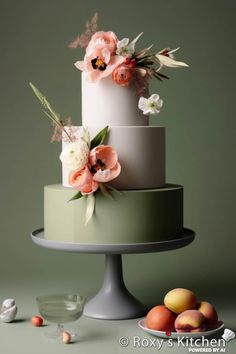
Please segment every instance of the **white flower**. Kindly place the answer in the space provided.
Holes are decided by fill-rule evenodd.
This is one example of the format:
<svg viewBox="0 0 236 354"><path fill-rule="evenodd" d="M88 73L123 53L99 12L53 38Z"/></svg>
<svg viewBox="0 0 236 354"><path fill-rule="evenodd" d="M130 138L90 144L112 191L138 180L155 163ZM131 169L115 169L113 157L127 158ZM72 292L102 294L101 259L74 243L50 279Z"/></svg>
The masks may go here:
<svg viewBox="0 0 236 354"><path fill-rule="evenodd" d="M160 108L162 107L163 103L163 101L158 94L152 94L149 98L141 97L140 98L138 104L139 109L142 110L144 115L152 114L156 114L160 113Z"/></svg>
<svg viewBox="0 0 236 354"><path fill-rule="evenodd" d="M176 61L174 55L172 54L180 48L176 48L172 50L169 49L171 48L166 48L162 50L155 55L159 62L160 62L161 66L164 66L174 68L184 67L188 67L188 64L185 63L180 61Z"/></svg>
<svg viewBox="0 0 236 354"><path fill-rule="evenodd" d="M124 38L120 41L118 41L117 46L116 54L119 55L126 57L132 57L132 56L135 52L135 45L137 41L141 36L144 33L140 33L136 38L129 43L129 38Z"/></svg>
<svg viewBox="0 0 236 354"><path fill-rule="evenodd" d="M86 142L81 139L79 141L70 143L66 146L60 155L60 159L65 166L72 170L80 170L85 167L86 164L88 160L89 152L89 148Z"/></svg>
<svg viewBox="0 0 236 354"><path fill-rule="evenodd" d="M129 42L129 38L124 38L120 41L118 41L117 46L116 54L119 55L126 57L130 57L134 54L135 50L135 44L131 42L130 44Z"/></svg>

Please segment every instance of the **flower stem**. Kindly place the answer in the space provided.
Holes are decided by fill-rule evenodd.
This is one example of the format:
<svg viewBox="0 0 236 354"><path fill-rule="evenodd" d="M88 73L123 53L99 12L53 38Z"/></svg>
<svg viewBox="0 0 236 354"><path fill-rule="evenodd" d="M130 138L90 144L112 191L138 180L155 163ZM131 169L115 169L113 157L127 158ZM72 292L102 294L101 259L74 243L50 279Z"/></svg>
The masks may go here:
<svg viewBox="0 0 236 354"><path fill-rule="evenodd" d="M57 331L56 331L58 336L61 336L64 330L64 326L61 324L57 324Z"/></svg>

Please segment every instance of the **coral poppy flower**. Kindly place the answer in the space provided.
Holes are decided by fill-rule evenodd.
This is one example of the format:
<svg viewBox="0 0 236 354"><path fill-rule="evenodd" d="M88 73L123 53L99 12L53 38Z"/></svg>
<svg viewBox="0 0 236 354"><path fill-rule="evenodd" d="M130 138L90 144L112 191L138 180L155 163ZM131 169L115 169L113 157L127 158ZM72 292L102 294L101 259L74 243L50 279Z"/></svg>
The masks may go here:
<svg viewBox="0 0 236 354"><path fill-rule="evenodd" d="M89 82L96 82L103 78L107 77L112 73L114 69L124 61L124 57L115 54L116 46L118 41L116 35L112 31L108 32L98 32L93 35L89 44L86 50L86 53L83 61L78 61L74 64L78 69L87 73L86 77Z"/></svg>
<svg viewBox="0 0 236 354"><path fill-rule="evenodd" d="M93 180L97 182L104 183L108 182L118 177L121 171L121 167L118 161L118 157L117 153L111 146L105 145L101 145L96 147L90 151L90 156L91 172L94 173Z"/></svg>

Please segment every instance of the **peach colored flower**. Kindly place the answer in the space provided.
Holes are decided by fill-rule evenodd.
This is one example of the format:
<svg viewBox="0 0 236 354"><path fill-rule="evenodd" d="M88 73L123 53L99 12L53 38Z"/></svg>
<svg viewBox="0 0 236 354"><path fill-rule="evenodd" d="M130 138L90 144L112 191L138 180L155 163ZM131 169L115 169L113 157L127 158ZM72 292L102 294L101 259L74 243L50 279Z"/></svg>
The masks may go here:
<svg viewBox="0 0 236 354"><path fill-rule="evenodd" d="M87 165L82 170L72 171L69 176L69 182L71 186L78 190L84 195L88 195L93 193L98 189L99 185L94 179L93 181L93 176L90 171Z"/></svg>
<svg viewBox="0 0 236 354"><path fill-rule="evenodd" d="M83 61L78 61L74 64L79 70L87 72L87 80L90 82L96 82L101 79L110 75L114 69L124 61L124 57L118 55L114 55L116 49L117 39L116 35L112 32L98 32L93 35L89 44L86 50L86 53Z"/></svg>
<svg viewBox="0 0 236 354"><path fill-rule="evenodd" d="M115 69L112 73L112 77L114 81L118 84L122 86L127 86L129 85L131 81L133 76L133 72L132 68L127 65L123 64L122 64L115 68Z"/></svg>
<svg viewBox="0 0 236 354"><path fill-rule="evenodd" d="M118 40L118 39L114 32L110 31L104 32L105 31L101 31L97 32L92 36L90 41L86 49L86 54L90 55L91 52L94 52L95 49L99 47L107 48L112 56L113 55L114 55L116 51Z"/></svg>
<svg viewBox="0 0 236 354"><path fill-rule="evenodd" d="M84 61L79 61L75 63L75 66L79 69L83 71L87 72L87 74L86 78L88 81L93 83L99 81L99 80L108 76L112 73L115 68L123 62L124 58L120 56L117 55L110 57L109 53L104 49L100 49L93 53L89 56L85 56Z"/></svg>
<svg viewBox="0 0 236 354"><path fill-rule="evenodd" d="M121 171L121 167L118 161L118 157L117 152L110 146L106 145L101 145L96 147L90 151L90 158L91 170L93 174L94 172L93 180L97 182L103 183L108 182L114 179L119 175Z"/></svg>

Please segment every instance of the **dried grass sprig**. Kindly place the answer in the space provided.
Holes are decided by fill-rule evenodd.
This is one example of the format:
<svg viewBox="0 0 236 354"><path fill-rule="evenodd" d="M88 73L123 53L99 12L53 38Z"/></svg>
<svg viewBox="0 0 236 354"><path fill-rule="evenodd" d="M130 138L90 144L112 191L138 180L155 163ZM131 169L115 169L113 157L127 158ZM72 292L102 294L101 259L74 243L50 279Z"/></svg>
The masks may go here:
<svg viewBox="0 0 236 354"><path fill-rule="evenodd" d="M86 28L84 32L76 37L68 46L69 48L76 49L77 47L86 48L91 39L92 35L97 31L98 27L98 13L95 13L91 19L91 20L86 22L85 28Z"/></svg>
<svg viewBox="0 0 236 354"><path fill-rule="evenodd" d="M70 141L72 141L73 140L70 135L65 128L64 124L60 117L59 113L58 113L53 109L51 105L48 101L46 97L30 82L29 84L32 89L34 93L41 103L43 105L44 109L43 111L45 114L52 122L55 127L57 127L57 132L54 131L55 135L55 140L52 141L59 141L57 140L59 136L59 134L58 136L59 131L64 132L69 140Z"/></svg>

